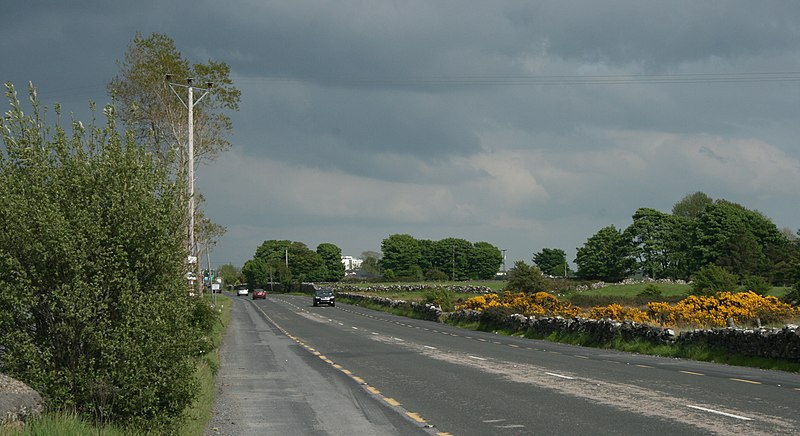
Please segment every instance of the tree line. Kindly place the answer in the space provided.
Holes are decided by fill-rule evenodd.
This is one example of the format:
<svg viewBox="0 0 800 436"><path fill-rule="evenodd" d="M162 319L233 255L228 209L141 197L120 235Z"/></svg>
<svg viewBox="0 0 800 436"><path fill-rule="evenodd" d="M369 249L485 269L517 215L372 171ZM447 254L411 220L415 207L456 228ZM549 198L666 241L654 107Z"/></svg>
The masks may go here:
<svg viewBox="0 0 800 436"><path fill-rule="evenodd" d="M344 278L345 269L341 259L341 249L333 243L320 243L315 250L309 249L304 243L286 240L267 240L258 247L253 258L245 262L242 268L241 273L248 284L252 288L266 288L269 284L274 282L281 283L284 289L289 289L293 286L305 282L336 282Z"/></svg>
<svg viewBox="0 0 800 436"><path fill-rule="evenodd" d="M797 235L787 229L781 230L767 217L761 213L723 199L712 199L703 192L696 192L685 197L673 206L672 213L666 213L650 208L640 208L632 216L633 222L626 229L618 229L612 225L602 228L593 235L578 249L575 261L579 278L614 282L633 275L640 275L656 279L690 279L705 267L711 265L721 268L738 278L740 283L753 278L759 278L774 285L800 283L800 246Z"/></svg>

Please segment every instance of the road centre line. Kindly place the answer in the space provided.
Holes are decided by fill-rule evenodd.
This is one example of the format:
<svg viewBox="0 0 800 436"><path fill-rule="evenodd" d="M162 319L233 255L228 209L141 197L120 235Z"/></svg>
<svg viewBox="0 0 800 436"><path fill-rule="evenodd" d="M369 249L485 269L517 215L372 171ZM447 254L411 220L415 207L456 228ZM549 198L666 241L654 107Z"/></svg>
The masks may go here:
<svg viewBox="0 0 800 436"><path fill-rule="evenodd" d="M470 355L467 357L474 359L484 361L488 360L487 359L475 356Z"/></svg>
<svg viewBox="0 0 800 436"><path fill-rule="evenodd" d="M750 380L734 378L730 378L730 380L740 382L752 384L756 384L758 385L762 384L761 382Z"/></svg>
<svg viewBox="0 0 800 436"><path fill-rule="evenodd" d="M640 364L636 364L637 367L646 368L655 368L652 366Z"/></svg>
<svg viewBox="0 0 800 436"><path fill-rule="evenodd" d="M430 346L426 345L425 345L422 347L429 349L435 350L438 348Z"/></svg>
<svg viewBox="0 0 800 436"><path fill-rule="evenodd" d="M686 407L707 412L725 416L746 421L752 421L752 418L736 415L716 410L703 407L690 405L686 405Z"/></svg>
<svg viewBox="0 0 800 436"><path fill-rule="evenodd" d="M576 378L555 373L547 372L545 372L545 374L560 378L571 380L573 380Z"/></svg>
<svg viewBox="0 0 800 436"><path fill-rule="evenodd" d="M486 423L492 423L503 422L507 420L505 419L492 419L488 420L484 420L481 422Z"/></svg>
<svg viewBox="0 0 800 436"><path fill-rule="evenodd" d="M705 374L689 371L681 370L679 372L691 375L700 376L704 376Z"/></svg>

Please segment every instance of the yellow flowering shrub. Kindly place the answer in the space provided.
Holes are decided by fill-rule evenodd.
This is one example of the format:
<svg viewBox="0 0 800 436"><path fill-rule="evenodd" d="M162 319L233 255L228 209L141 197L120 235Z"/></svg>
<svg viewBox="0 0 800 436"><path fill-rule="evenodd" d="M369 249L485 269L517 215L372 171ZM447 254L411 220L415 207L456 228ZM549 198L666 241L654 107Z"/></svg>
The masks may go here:
<svg viewBox="0 0 800 436"><path fill-rule="evenodd" d="M698 326L723 327L727 325L727 320L731 318L736 325L755 325L758 319L765 323L780 322L788 320L796 316L800 315L799 311L771 296L766 297L749 291L740 293L722 292L717 297L709 296L690 296L673 305L660 302L652 302L648 304L648 315L650 319L663 325L673 325L682 324Z"/></svg>
<svg viewBox="0 0 800 436"><path fill-rule="evenodd" d="M581 311L580 308L573 306L568 302L561 301L554 296L545 292L540 292L533 294L520 293L508 293L501 297L496 294L488 294L467 299L465 302L456 308L461 309L475 310L482 311L492 307L506 307L514 309L517 312L527 316L553 316L574 317L580 315Z"/></svg>
<svg viewBox="0 0 800 436"><path fill-rule="evenodd" d="M750 291L738 293L722 292L717 297L709 296L689 296L673 305L665 302L648 302L647 313L637 308L624 307L618 304L594 307L584 314L582 309L545 292L539 292L534 294L516 293L506 293L502 297L497 294L488 294L470 298L456 308L482 311L494 307L505 307L527 316L561 316L567 318L582 316L594 319L608 318L619 321L627 320L640 323L648 323L671 326L725 327L729 318L737 325L756 325L759 319L762 323L772 323L785 322L800 316L800 309L784 303L772 296L763 296Z"/></svg>
<svg viewBox="0 0 800 436"><path fill-rule="evenodd" d="M598 319L609 318L616 321L623 321L627 320L639 323L649 323L651 322L648 314L636 308L624 307L618 304L611 304L607 306L596 306L591 308L589 312L589 318L594 319Z"/></svg>

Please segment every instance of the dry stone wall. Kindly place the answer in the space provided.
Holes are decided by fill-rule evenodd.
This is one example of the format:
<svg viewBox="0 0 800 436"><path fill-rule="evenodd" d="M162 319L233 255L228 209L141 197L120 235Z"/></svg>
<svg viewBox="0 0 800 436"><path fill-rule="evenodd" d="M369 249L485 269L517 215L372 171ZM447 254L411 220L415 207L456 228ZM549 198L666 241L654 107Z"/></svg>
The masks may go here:
<svg viewBox="0 0 800 436"><path fill-rule="evenodd" d="M800 327L796 325L787 325L781 328L769 328L747 329L729 327L721 329L697 329L683 332L678 335L672 329L631 322L620 322L608 319L595 320L578 317L574 318L525 316L520 314L513 314L498 318L480 311L466 310L444 313L437 306L386 298L347 293L336 293L340 296L357 302L367 300L374 304L389 307L406 307L421 315L425 320L440 321L446 318L452 321L483 323L486 327L521 332L530 332L544 337L554 333L576 333L586 335L596 344L606 344L618 338L629 341L634 340L644 340L654 344L698 345L715 347L739 354L756 357L777 358L800 362Z"/></svg>

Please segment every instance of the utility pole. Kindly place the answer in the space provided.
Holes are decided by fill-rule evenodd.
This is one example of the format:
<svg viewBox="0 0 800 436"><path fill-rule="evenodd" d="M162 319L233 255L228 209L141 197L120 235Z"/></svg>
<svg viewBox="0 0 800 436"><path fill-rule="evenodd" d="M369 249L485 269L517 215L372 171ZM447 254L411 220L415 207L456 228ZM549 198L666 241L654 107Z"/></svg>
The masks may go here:
<svg viewBox="0 0 800 436"><path fill-rule="evenodd" d="M505 280L506 276L506 253L507 249L502 249L502 263L503 277Z"/></svg>
<svg viewBox="0 0 800 436"><path fill-rule="evenodd" d="M188 209L188 222L189 220L188 232L189 264L194 263L195 277L194 283L197 287L198 279L199 265L194 234L195 221L194 168L194 127L193 112L194 108L203 98L207 96L213 86L213 82L206 82L206 88L201 88L193 86L193 78L186 78L186 84L172 83L172 74L165 74L165 81L169 87L188 111L188 148L187 152L188 156L188 198L189 202ZM188 89L188 103L183 100L176 90L177 87ZM202 91L202 95L194 102L194 90Z"/></svg>

